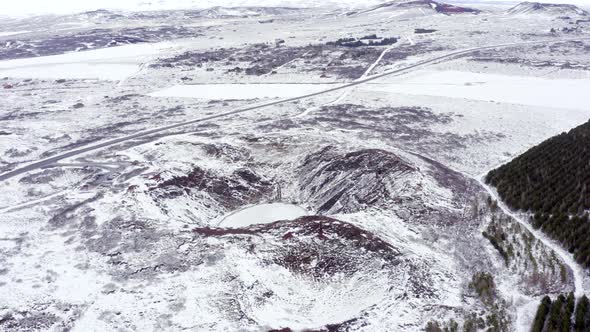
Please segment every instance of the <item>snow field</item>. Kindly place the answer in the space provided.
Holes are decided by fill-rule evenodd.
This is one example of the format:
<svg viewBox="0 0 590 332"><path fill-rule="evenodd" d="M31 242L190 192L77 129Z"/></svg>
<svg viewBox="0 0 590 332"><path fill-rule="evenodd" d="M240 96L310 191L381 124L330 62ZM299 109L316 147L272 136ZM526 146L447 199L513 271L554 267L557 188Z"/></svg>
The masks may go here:
<svg viewBox="0 0 590 332"><path fill-rule="evenodd" d="M423 95L487 101L502 103L526 105L564 109L571 109L586 110L590 108L590 101L586 96L590 83L590 79L548 79L536 77L504 75L458 71L454 70L444 71L429 71L425 70L409 74L397 79L385 78L382 83L371 83L364 85L360 88L390 93L400 93L412 95Z"/></svg>
<svg viewBox="0 0 590 332"><path fill-rule="evenodd" d="M167 42L160 43L126 45L122 46L49 56L0 61L0 76L5 77L25 78L58 79L62 78L71 79L88 79L121 80L130 76L139 70L142 63L165 51L173 45Z"/></svg>
<svg viewBox="0 0 590 332"><path fill-rule="evenodd" d="M261 98L289 98L296 97L326 90L337 86L330 84L264 84L260 83L242 84L212 84L178 85L148 94L154 97L175 97L214 100L250 99Z"/></svg>

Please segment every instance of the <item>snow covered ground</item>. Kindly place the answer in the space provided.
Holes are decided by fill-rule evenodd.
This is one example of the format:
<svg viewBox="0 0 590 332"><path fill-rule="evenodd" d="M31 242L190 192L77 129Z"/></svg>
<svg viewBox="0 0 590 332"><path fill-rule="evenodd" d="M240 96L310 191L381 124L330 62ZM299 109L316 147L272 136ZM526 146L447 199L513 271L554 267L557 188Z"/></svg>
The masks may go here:
<svg viewBox="0 0 590 332"><path fill-rule="evenodd" d="M12 41L1 50L7 60L0 63L0 174L81 147L172 124L191 122L69 158L0 182L0 293L9 290L10 296L0 298L0 331L67 329L75 331L139 330L262 331L285 328L348 331L421 331L429 320L464 322L472 314L485 320L490 314L505 320L507 330L525 331L529 326L539 295L583 289L588 277L554 244L535 239L502 209L492 213L486 204L487 192L474 178L540 141L590 119L590 106L585 94L590 81L586 41L491 49L341 91L219 117L227 112L252 107L254 98L288 98L321 91L374 74L407 66L459 50L490 44L587 37L588 25L559 19L517 19L494 7L479 14L442 15L433 10L381 8L355 12L334 6L315 11L246 8L138 13L101 11L76 15L1 21L0 31L38 31L24 35L3 35ZM515 250L535 248L508 265L482 234L493 218L504 218L509 238L526 239ZM96 34L135 43L48 56L21 58L33 51L54 55ZM491 273L497 287L491 305L468 285L478 271ZM340 38L371 40L373 34L400 39L390 46L346 47L333 44ZM538 271L547 284L531 282L532 264L545 264ZM38 30L49 21L62 29L49 36ZM182 6L205 6L213 2L185 1ZM159 1L144 8L164 8L172 3ZM155 31L156 44L141 40ZM60 45L43 44L48 40L60 40Z"/></svg>

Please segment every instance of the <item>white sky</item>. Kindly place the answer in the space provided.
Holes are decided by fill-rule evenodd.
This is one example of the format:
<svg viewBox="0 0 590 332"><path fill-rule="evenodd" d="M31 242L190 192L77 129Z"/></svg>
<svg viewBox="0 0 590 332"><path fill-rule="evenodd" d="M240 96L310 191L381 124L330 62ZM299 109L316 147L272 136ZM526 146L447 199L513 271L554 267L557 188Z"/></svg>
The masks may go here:
<svg viewBox="0 0 590 332"><path fill-rule="evenodd" d="M265 6L280 5L296 7L306 6L329 5L354 6L368 6L377 3L384 2L387 0L0 0L0 16L8 16L38 14L46 14L50 13L59 14L79 12L104 8L109 9L137 10L158 9L195 8L203 8L215 6L245 6L250 5L255 6L260 5ZM557 0L553 1L541 0L532 0L530 1L548 2L571 3L586 6L590 6L590 0ZM496 1L505 3L507 0L483 0L488 4L492 3ZM480 0L459 0L457 2L476 2ZM450 3L455 1L449 0Z"/></svg>

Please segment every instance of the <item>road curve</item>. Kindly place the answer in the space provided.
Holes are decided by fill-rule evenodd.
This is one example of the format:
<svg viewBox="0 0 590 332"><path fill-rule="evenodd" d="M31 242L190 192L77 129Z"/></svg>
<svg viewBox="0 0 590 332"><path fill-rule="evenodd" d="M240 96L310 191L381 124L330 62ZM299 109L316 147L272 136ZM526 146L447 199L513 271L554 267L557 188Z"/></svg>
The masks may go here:
<svg viewBox="0 0 590 332"><path fill-rule="evenodd" d="M476 179L492 198L497 201L499 207L504 213L512 218L526 229L546 247L554 251L571 270L573 275L574 287L574 295L578 298L585 294L584 285L584 270L575 260L572 255L559 244L549 238L539 230L533 228L532 224L510 209L503 201L496 191L483 180L486 175L483 175Z"/></svg>
<svg viewBox="0 0 590 332"><path fill-rule="evenodd" d="M574 283L574 297L579 298L585 294L584 283L584 277L585 273L583 269L575 260L572 255L556 242L550 239L539 230L533 228L532 224L526 220L520 215L516 213L505 204L495 189L484 182L485 174L475 178L493 199L497 201L499 208L507 215L521 225L546 247L552 250L559 256L564 264L571 270ZM532 318L540 300L540 297L534 297L516 308L516 313L515 326L516 332L525 332L529 330L532 323ZM523 314L527 311L532 311L527 315Z"/></svg>
<svg viewBox="0 0 590 332"><path fill-rule="evenodd" d="M388 76L403 73L415 68L437 63L473 53L477 51L499 48L535 44L549 44L561 42L573 41L590 40L590 36L581 38L574 38L547 40L542 40L492 45L472 48L452 52L444 55L429 59L420 61L414 64L401 68L391 70L354 81L350 83L321 91L299 96L233 110L226 112L214 115L178 123L143 131L130 135L106 141L96 144L64 152L55 156L44 159L15 169L6 173L0 174L0 181L4 181L27 172L42 168L64 159L92 151L115 145L123 142L188 125L220 118L253 110L291 102L308 98L344 89L382 78Z"/></svg>

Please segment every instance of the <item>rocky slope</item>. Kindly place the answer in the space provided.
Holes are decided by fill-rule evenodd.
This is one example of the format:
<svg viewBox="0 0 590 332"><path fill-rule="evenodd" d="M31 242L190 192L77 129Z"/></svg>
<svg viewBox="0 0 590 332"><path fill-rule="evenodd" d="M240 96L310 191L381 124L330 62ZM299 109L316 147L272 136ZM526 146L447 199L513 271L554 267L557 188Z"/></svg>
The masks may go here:
<svg viewBox="0 0 590 332"><path fill-rule="evenodd" d="M440 212L452 211L460 207L460 202L465 200L473 184L462 176L435 162L400 152L396 153L375 149L370 149L347 152L332 146L328 146L305 157L299 169L299 187L305 201L312 205L319 214L349 213L360 211L370 208L390 209L396 207L402 208L410 215L412 220L422 219L422 222L441 222L446 223ZM438 214L440 218L433 216Z"/></svg>
<svg viewBox="0 0 590 332"><path fill-rule="evenodd" d="M400 12L404 11L419 10L424 15L427 13L434 14L438 13L448 15L467 13L477 14L481 10L465 7L457 6L441 2L438 2L430 0L424 0L402 1L397 0L395 1L388 1L363 11L357 12L350 12L349 15L361 14L361 13L384 12L389 12L396 11Z"/></svg>
<svg viewBox="0 0 590 332"><path fill-rule="evenodd" d="M506 13L513 15L545 15L554 17L587 16L589 15L588 12L574 5L570 4L554 4L550 3L528 2L523 2L509 9Z"/></svg>

